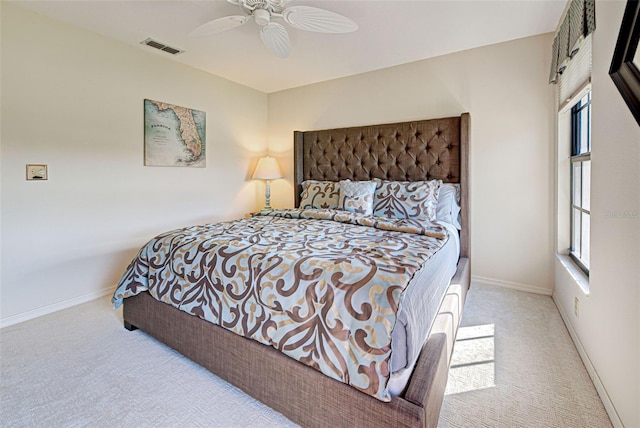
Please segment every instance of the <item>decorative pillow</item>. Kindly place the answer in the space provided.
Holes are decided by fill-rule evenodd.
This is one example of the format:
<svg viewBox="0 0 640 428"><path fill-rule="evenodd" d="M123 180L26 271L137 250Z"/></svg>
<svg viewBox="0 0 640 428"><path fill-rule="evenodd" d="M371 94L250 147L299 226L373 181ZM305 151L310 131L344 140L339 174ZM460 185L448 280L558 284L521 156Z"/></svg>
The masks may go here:
<svg viewBox="0 0 640 428"><path fill-rule="evenodd" d="M375 193L374 204L374 215L402 219L417 219L434 221L436 218L436 211L439 189L442 183L441 179L440 180L408 182L400 181L380 181Z"/></svg>
<svg viewBox="0 0 640 428"><path fill-rule="evenodd" d="M438 198L436 213L436 220L446 222L454 225L457 229L461 230L462 228L460 220L460 214L461 210L460 205L460 185L456 183L443 183L440 188Z"/></svg>
<svg viewBox="0 0 640 428"><path fill-rule="evenodd" d="M365 215L372 215L373 211L373 203L376 186L376 182L372 181L358 181L342 180L340 183L340 200L337 208L344 210Z"/></svg>
<svg viewBox="0 0 640 428"><path fill-rule="evenodd" d="M309 180L302 182L302 189L303 189L299 208L306 209L335 209L338 207L340 191L340 186L338 182Z"/></svg>

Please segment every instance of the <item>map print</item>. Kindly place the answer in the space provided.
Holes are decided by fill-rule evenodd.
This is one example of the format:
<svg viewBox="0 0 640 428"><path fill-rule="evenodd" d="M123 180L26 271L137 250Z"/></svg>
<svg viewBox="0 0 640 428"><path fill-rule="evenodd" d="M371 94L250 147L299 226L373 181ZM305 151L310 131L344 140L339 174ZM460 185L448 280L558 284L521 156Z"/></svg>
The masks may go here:
<svg viewBox="0 0 640 428"><path fill-rule="evenodd" d="M206 146L205 139L206 113L204 112L157 101L145 99L144 104L145 126L145 166L177 166L206 167Z"/></svg>

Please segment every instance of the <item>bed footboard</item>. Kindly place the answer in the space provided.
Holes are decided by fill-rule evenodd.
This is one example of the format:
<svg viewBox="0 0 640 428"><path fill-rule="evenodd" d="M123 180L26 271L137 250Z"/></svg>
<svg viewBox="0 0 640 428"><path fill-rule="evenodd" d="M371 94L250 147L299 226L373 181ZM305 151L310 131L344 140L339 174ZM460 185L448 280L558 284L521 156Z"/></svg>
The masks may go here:
<svg viewBox="0 0 640 428"><path fill-rule="evenodd" d="M469 260L462 258L431 333L422 351L405 393L402 397L394 397L390 403L384 403L349 386L334 380L270 347L240 336L154 299L146 292L124 300L124 324L139 328L302 426L436 427L446 385L449 363L459 319L469 283Z"/></svg>

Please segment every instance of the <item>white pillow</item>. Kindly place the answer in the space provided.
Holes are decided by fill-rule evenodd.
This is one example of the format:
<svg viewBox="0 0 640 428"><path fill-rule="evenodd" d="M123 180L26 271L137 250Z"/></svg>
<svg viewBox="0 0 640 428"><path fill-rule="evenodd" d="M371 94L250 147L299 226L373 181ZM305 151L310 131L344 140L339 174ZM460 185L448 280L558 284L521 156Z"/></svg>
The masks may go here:
<svg viewBox="0 0 640 428"><path fill-rule="evenodd" d="M436 212L436 220L449 223L455 226L458 230L462 230L460 215L461 210L460 205L460 185L456 183L443 183L440 187L438 197Z"/></svg>

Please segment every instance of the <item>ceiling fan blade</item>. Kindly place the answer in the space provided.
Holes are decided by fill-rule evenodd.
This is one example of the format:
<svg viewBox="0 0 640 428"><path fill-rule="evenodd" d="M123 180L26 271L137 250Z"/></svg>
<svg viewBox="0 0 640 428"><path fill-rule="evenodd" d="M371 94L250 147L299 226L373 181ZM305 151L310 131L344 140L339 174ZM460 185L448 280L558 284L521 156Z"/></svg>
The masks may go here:
<svg viewBox="0 0 640 428"><path fill-rule="evenodd" d="M249 17L250 16L234 15L220 18L213 20L198 27L189 34L189 36L207 36L218 33L235 28L242 25L248 21Z"/></svg>
<svg viewBox="0 0 640 428"><path fill-rule="evenodd" d="M309 6L293 6L285 9L281 14L285 22L298 29L309 31L324 33L346 33L356 31L359 27L354 21L342 15L330 11Z"/></svg>
<svg viewBox="0 0 640 428"><path fill-rule="evenodd" d="M270 22L262 27L260 34L260 36L264 44L272 53L281 58L285 58L289 56L290 50L290 41L289 36L285 28L280 23Z"/></svg>

